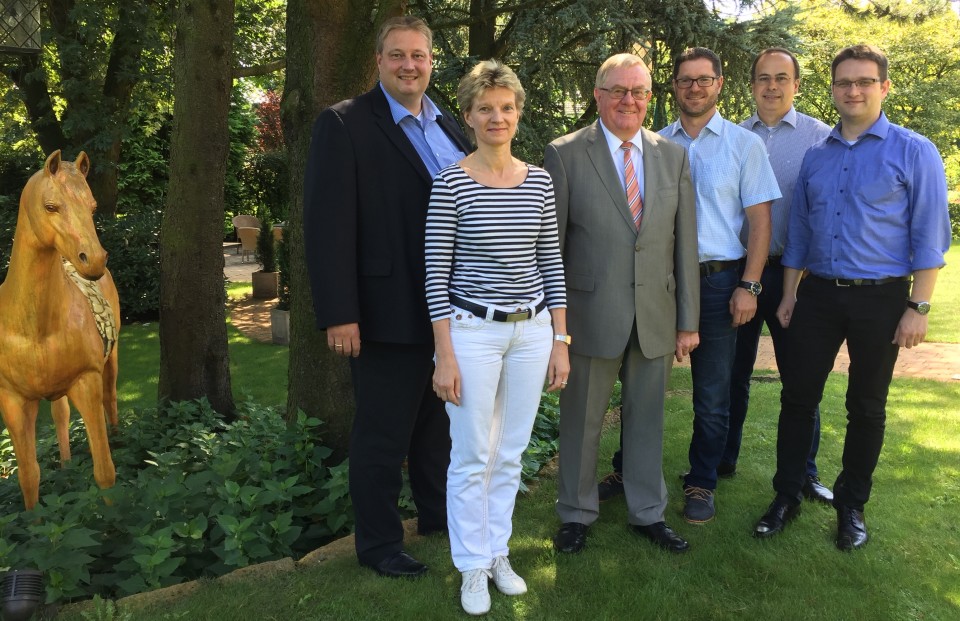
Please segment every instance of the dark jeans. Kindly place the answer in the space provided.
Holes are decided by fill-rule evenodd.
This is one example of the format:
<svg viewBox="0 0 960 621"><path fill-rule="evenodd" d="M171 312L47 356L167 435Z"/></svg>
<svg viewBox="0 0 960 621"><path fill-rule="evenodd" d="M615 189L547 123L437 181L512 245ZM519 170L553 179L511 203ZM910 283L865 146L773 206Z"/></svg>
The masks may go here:
<svg viewBox="0 0 960 621"><path fill-rule="evenodd" d="M434 345L403 345L363 341L361 356L350 359L356 402L356 411L350 441L349 487L355 515L355 544L359 562L371 565L402 549L404 533L397 502L403 485L402 466L406 458L412 495L418 511L418 528L422 533L446 529L446 477L450 459L449 419L442 403L432 391Z"/></svg>
<svg viewBox="0 0 960 621"><path fill-rule="evenodd" d="M873 474L879 458L884 436L887 395L899 349L891 340L905 308L910 283L903 281L879 285L843 287L815 277L809 277L802 282L798 291L798 299L787 334L792 354L781 370L782 388L777 447L777 472L772 482L780 500L793 504L800 502L806 461L814 431L817 406L821 400L825 384L841 345L846 339L850 362L846 396L847 424L841 470L833 489L835 507L845 506L862 511L870 495Z"/></svg>
<svg viewBox="0 0 960 621"><path fill-rule="evenodd" d="M765 267L761 279L763 289L758 299L757 313L752 320L738 328L736 350L730 389L730 418L726 443L721 459L721 463L737 465L742 439L743 426L747 415L750 396L750 384L756 360L763 323L767 324L772 341L778 369L782 369L789 355L786 334L775 314L782 298L783 288L783 270L778 261ZM818 406L815 421L815 431L806 463L806 475L813 477L819 476L816 461L820 438L820 419Z"/></svg>

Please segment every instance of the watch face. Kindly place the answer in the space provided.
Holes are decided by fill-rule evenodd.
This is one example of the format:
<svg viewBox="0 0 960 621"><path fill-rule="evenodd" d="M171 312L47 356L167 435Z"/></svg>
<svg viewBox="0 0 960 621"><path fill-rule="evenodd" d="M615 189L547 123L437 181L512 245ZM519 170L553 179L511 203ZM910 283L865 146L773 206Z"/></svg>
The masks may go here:
<svg viewBox="0 0 960 621"><path fill-rule="evenodd" d="M927 302L919 302L916 309L922 316L928 314L930 310L930 304Z"/></svg>
<svg viewBox="0 0 960 621"><path fill-rule="evenodd" d="M738 286L745 289L749 291L752 295L757 296L762 292L762 286L760 282L754 281L740 281Z"/></svg>

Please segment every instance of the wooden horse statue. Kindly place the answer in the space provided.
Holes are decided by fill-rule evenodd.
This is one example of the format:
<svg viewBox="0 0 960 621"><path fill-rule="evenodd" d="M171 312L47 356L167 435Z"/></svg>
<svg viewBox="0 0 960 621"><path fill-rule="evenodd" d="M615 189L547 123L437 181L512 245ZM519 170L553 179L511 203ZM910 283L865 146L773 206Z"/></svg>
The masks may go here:
<svg viewBox="0 0 960 621"><path fill-rule="evenodd" d="M119 303L117 291L106 265L107 253L99 243L92 217L97 205L85 180L91 164L86 154L81 152L74 163L62 161L59 150L48 156L43 170L34 174L23 190L8 273L0 288L0 411L13 442L25 507L31 510L38 501L40 473L36 455L36 420L40 400L50 400L62 456L70 457L66 435L69 415L68 397L80 413L85 424L93 462L95 479L100 489L114 486L115 471L107 438L105 413L114 427L117 423L116 383L118 367L116 341L119 324Z"/></svg>

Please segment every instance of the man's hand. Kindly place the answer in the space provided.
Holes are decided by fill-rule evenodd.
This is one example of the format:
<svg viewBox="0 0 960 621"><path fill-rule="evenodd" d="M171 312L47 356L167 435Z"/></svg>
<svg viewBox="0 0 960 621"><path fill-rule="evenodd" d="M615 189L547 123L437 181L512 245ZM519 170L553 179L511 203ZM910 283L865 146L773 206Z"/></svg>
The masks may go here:
<svg viewBox="0 0 960 621"><path fill-rule="evenodd" d="M677 331L675 355L677 362L682 362L685 356L686 356L699 346L699 333L688 331Z"/></svg>
<svg viewBox="0 0 960 621"><path fill-rule="evenodd" d="M328 348L335 353L344 356L359 357L361 344L359 327L359 323L350 323L331 326L327 328L327 338Z"/></svg>
<svg viewBox="0 0 960 621"><path fill-rule="evenodd" d="M928 322L928 317L920 314L912 309L908 308L904 313L896 329L892 342L900 347L909 349L920 344L924 341L927 330Z"/></svg>
<svg viewBox="0 0 960 621"><path fill-rule="evenodd" d="M757 297L745 289L737 287L730 300L729 304L729 308L732 319L732 323L733 327L738 327L750 321L756 313L757 307Z"/></svg>

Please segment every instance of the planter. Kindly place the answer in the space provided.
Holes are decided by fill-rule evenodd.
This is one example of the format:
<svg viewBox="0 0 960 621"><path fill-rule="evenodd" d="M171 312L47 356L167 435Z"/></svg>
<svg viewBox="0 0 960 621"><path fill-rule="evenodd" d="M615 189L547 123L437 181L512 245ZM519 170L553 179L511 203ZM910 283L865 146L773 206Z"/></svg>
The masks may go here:
<svg viewBox="0 0 960 621"><path fill-rule="evenodd" d="M290 325L289 310L281 310L274 308L271 311L271 318L272 340L273 344L289 344Z"/></svg>
<svg viewBox="0 0 960 621"><path fill-rule="evenodd" d="M35 570L10 570L5 573L0 580L0 603L3 621L26 621L32 618L42 603L44 595L43 576L42 572Z"/></svg>
<svg viewBox="0 0 960 621"><path fill-rule="evenodd" d="M256 299L272 299L277 297L278 293L278 288L279 272L268 272L258 271L252 273L252 297Z"/></svg>

